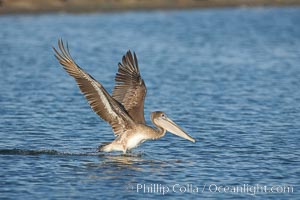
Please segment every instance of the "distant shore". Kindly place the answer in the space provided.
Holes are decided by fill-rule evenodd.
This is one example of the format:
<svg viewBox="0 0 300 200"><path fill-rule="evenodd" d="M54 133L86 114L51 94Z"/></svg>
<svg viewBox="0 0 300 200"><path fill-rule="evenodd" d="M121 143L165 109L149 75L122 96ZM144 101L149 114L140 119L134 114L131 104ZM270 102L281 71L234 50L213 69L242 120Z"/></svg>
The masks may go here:
<svg viewBox="0 0 300 200"><path fill-rule="evenodd" d="M15 14L38 13L53 13L58 12L75 13L98 12L124 11L129 10L151 10L160 9L164 10L173 9L187 9L200 8L223 7L238 7L245 6L249 7L256 6L300 6L300 0L150 0L85 0L87 1L81 0L0 0L0 14Z"/></svg>

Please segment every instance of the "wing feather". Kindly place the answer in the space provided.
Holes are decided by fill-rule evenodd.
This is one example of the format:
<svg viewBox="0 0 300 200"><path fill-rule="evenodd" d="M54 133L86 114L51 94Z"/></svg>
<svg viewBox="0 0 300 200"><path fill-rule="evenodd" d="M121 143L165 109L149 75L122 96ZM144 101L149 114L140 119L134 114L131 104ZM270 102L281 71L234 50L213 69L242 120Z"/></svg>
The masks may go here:
<svg viewBox="0 0 300 200"><path fill-rule="evenodd" d="M135 122L145 124L144 113L144 101L146 94L146 86L143 79L141 77L138 65L136 54L132 55L132 54L129 50L122 58L122 63L118 63L118 71L115 78L116 85L115 85L112 96L115 99L123 105L128 113Z"/></svg>
<svg viewBox="0 0 300 200"><path fill-rule="evenodd" d="M59 62L67 72L70 75L75 79L82 93L83 93L94 112L111 125L116 136L121 134L127 130L133 127L134 122L125 110L122 105L109 95L109 94L102 85L91 76L78 66L70 55L68 45L66 49L63 42L63 41L59 39L58 45L60 52L54 48L53 48L56 54L55 55Z"/></svg>

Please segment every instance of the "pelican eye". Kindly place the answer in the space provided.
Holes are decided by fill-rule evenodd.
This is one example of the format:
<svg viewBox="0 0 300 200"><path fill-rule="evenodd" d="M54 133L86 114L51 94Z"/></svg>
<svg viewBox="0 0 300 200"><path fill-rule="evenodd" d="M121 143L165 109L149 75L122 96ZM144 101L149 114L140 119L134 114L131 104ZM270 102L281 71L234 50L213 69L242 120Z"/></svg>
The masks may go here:
<svg viewBox="0 0 300 200"><path fill-rule="evenodd" d="M162 119L163 118L166 118L166 115L165 114L161 114Z"/></svg>

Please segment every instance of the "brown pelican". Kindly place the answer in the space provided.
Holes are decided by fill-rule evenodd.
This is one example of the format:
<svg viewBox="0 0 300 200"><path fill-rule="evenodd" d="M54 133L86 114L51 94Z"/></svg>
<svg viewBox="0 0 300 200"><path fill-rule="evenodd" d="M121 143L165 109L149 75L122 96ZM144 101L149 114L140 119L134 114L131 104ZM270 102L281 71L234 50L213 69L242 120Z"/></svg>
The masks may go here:
<svg viewBox="0 0 300 200"><path fill-rule="evenodd" d="M167 131L186 139L195 142L195 140L185 132L167 116L164 112L158 111L151 113L151 121L157 127L155 128L146 125L144 117L144 101L146 94L146 87L144 82L140 75L137 58L135 53L133 54L129 51L122 57L122 63L118 63L118 72L115 78L116 85L111 96L100 83L78 66L70 55L68 45L65 47L63 41L59 39L58 43L59 51L54 48L55 56L66 71L70 75L75 79L81 91L87 99L89 104L93 110L97 114L111 125L115 136L115 140L100 146L99 150L104 152L119 151L123 151L124 154L131 149L136 147L143 142L150 139L154 140L163 137Z"/></svg>

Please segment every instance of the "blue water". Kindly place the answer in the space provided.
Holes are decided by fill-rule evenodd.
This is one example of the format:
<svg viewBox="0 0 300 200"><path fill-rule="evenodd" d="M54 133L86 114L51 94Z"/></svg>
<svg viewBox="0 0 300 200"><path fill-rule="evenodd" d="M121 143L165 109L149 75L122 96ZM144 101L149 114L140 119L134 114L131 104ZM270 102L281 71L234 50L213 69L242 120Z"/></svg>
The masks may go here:
<svg viewBox="0 0 300 200"><path fill-rule="evenodd" d="M300 7L294 8L248 8L177 11L128 12L105 14L67 14L0 16L0 199L93 199L126 198L211 199L258 198L299 199L300 181ZM146 142L129 155L96 153L96 147L102 143L114 140L111 127L93 113L72 78L68 76L54 58L52 48L60 37L69 41L70 50L77 63L97 79L111 92L114 85L114 78L121 56L129 49L135 51L139 59L140 69L148 89L145 105L146 120L150 124L150 111L163 110L198 141L193 143L170 134L159 140ZM256 189L266 185L268 192ZM241 191L234 191L239 186Z"/></svg>

